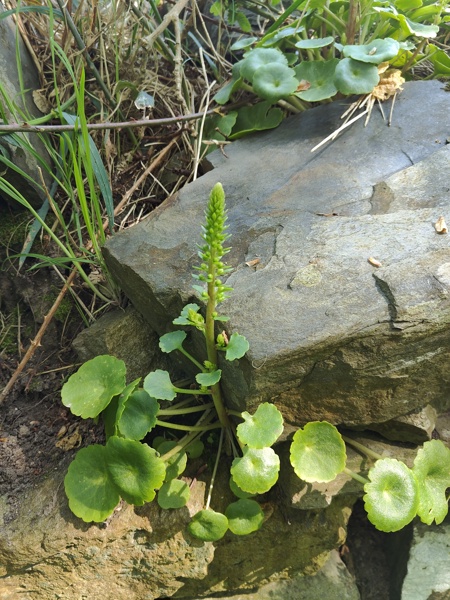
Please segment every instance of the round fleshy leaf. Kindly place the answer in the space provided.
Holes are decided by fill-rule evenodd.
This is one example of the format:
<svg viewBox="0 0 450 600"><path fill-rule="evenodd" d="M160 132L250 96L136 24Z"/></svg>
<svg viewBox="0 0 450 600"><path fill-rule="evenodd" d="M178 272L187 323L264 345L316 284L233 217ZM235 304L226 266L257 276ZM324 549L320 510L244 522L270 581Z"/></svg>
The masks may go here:
<svg viewBox="0 0 450 600"><path fill-rule="evenodd" d="M298 81L295 76L295 71L288 66L277 63L271 63L260 67L254 72L253 79L253 90L259 97L269 101L274 102L295 92L298 86Z"/></svg>
<svg viewBox="0 0 450 600"><path fill-rule="evenodd" d="M262 494L268 491L277 482L280 465L280 461L278 456L272 448L255 449L247 447L243 449L243 456L239 458L234 459L230 471L233 478L238 487L244 491L253 494Z"/></svg>
<svg viewBox="0 0 450 600"><path fill-rule="evenodd" d="M296 35L302 31L304 31L304 27L300 26L294 27L289 26L282 28L278 28L273 32L267 35L260 41L260 45L264 47L268 47L275 46L282 40Z"/></svg>
<svg viewBox="0 0 450 600"><path fill-rule="evenodd" d="M169 458L166 464L166 469L165 482L176 478L183 473L187 465L187 457L186 452L178 452ZM162 456L171 450L177 445L177 441L165 441L158 446L158 452L160 456Z"/></svg>
<svg viewBox="0 0 450 600"><path fill-rule="evenodd" d="M334 84L341 93L345 95L358 94L370 94L379 81L379 75L377 66L372 64L356 61L350 58L341 59L335 70Z"/></svg>
<svg viewBox="0 0 450 600"><path fill-rule="evenodd" d="M245 421L237 426L237 435L240 441L251 448L262 448L273 445L283 431L283 418L279 410L272 404L264 403L259 405L255 413L252 415L245 411L241 415Z"/></svg>
<svg viewBox="0 0 450 600"><path fill-rule="evenodd" d="M210 372L197 374L195 378L198 384L203 387L209 387L219 382L220 380L222 371L220 369Z"/></svg>
<svg viewBox="0 0 450 600"><path fill-rule="evenodd" d="M186 447L186 453L190 459L193 459L198 458L202 455L204 450L204 446L203 442L199 439L196 439Z"/></svg>
<svg viewBox="0 0 450 600"><path fill-rule="evenodd" d="M232 361L236 359L242 358L249 349L249 343L245 337L234 332L231 336L225 349L225 356L228 361Z"/></svg>
<svg viewBox="0 0 450 600"><path fill-rule="evenodd" d="M401 25L403 31L406 36L410 35L414 35L418 37L429 38L435 38L439 32L439 25L425 25L421 23L415 22L409 19L405 16L399 13L398 18Z"/></svg>
<svg viewBox="0 0 450 600"><path fill-rule="evenodd" d="M386 38L384 39L376 39L366 45L350 45L344 46L343 51L344 57L349 58L366 63L370 63L376 65L388 61L396 56L399 52L400 46L398 41L390 38Z"/></svg>
<svg viewBox="0 0 450 600"><path fill-rule="evenodd" d="M165 353L169 353L176 349L182 348L182 344L185 339L187 334L183 331L174 331L164 335L160 337L159 344L161 351Z"/></svg>
<svg viewBox="0 0 450 600"><path fill-rule="evenodd" d="M119 492L110 477L106 462L106 450L104 446L98 445L92 445L79 451L70 465L64 480L65 489L71 511L85 522L102 522L111 515L120 500Z"/></svg>
<svg viewBox="0 0 450 600"><path fill-rule="evenodd" d="M304 61L295 68L296 76L299 81L305 80L311 85L308 89L296 93L296 96L308 102L317 102L332 97L338 92L334 82L335 69L340 60L336 59L332 59L327 61Z"/></svg>
<svg viewBox="0 0 450 600"><path fill-rule="evenodd" d="M188 526L188 530L191 535L203 541L213 542L222 538L228 529L228 520L225 515L214 511L210 509L205 509L195 514Z"/></svg>
<svg viewBox="0 0 450 600"><path fill-rule="evenodd" d="M157 370L150 373L145 377L143 385L146 392L151 396L157 399L170 401L177 397L168 372L163 370Z"/></svg>
<svg viewBox="0 0 450 600"><path fill-rule="evenodd" d="M385 532L395 532L406 526L416 516L419 503L418 487L416 479L412 471L403 463L395 459L386 458L378 460L368 473L369 482L364 485L365 494L363 498L369 521L378 529Z"/></svg>
<svg viewBox="0 0 450 600"><path fill-rule="evenodd" d="M235 482L232 477L230 477L229 482L230 489L235 496L239 498L250 498L254 496L256 494L247 493L249 492L244 492Z"/></svg>
<svg viewBox="0 0 450 600"><path fill-rule="evenodd" d="M284 54L280 50L273 48L255 48L249 52L245 58L241 62L240 71L240 75L252 83L255 72L261 67L271 63L275 63L280 66L287 66L287 60Z"/></svg>
<svg viewBox="0 0 450 600"><path fill-rule="evenodd" d="M307 482L330 482L345 468L346 458L346 451L344 442L337 428L327 422L309 422L303 429L299 429L294 435L290 450L290 461L297 476Z"/></svg>
<svg viewBox="0 0 450 600"><path fill-rule="evenodd" d="M126 386L126 367L123 361L108 355L100 355L86 362L68 380L64 385L61 392L62 403L70 409L72 413L83 418L95 418L104 410L114 396L120 394Z"/></svg>
<svg viewBox="0 0 450 600"><path fill-rule="evenodd" d="M414 462L413 470L418 484L419 496L419 507L417 513L421 520L430 526L435 520L437 524L441 524L448 512L448 502L446 496L446 491L450 486L450 449L445 446L441 440L432 440L426 442L418 452Z"/></svg>
<svg viewBox="0 0 450 600"><path fill-rule="evenodd" d="M255 43L259 39L255 37L244 37L237 41L232 44L230 48L231 51L236 51L244 49L249 47Z"/></svg>
<svg viewBox="0 0 450 600"><path fill-rule="evenodd" d="M151 397L145 390L141 389L133 392L128 399L126 403L120 419L118 422L118 427L122 436L134 440L142 440L148 432L152 430L155 425L158 412L160 407L156 399Z"/></svg>
<svg viewBox="0 0 450 600"><path fill-rule="evenodd" d="M158 493L157 501L160 507L164 509L176 509L185 506L189 499L190 493L190 489L186 482L178 479L173 479L163 484Z"/></svg>
<svg viewBox="0 0 450 600"><path fill-rule="evenodd" d="M154 499L156 490L163 484L165 475L165 464L158 456L154 449L145 444L135 441L114 436L108 439L106 446L106 462L110 477L115 484L124 500L130 504L141 505Z"/></svg>
<svg viewBox="0 0 450 600"><path fill-rule="evenodd" d="M227 517L229 529L236 535L247 535L259 529L264 521L264 514L258 502L248 499L241 499L231 504L229 504L225 512L225 516Z"/></svg>
<svg viewBox="0 0 450 600"><path fill-rule="evenodd" d="M317 38L302 40L296 43L295 46L300 49L315 49L324 47L329 45L334 42L334 37L329 36L324 38Z"/></svg>

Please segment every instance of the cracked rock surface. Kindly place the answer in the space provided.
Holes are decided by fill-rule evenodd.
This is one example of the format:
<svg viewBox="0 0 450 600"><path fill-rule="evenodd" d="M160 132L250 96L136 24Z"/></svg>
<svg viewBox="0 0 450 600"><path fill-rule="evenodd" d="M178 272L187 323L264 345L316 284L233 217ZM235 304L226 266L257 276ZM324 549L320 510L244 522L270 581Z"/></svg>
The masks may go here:
<svg viewBox="0 0 450 600"><path fill-rule="evenodd" d="M227 198L231 252L226 257L233 269L226 282L236 290L222 306L222 313L231 317L226 329L244 334L250 342L250 352L238 364L224 364L227 401L236 408L253 410L260 401L275 401L288 423L299 425L309 420L324 419L336 424L361 425L386 421L430 404L443 411L450 407L448 364L450 357L450 237L438 234L433 225L441 215L450 220L450 146L445 144L450 134L450 96L439 81L407 83L396 101L391 128L375 109L366 128L360 121L313 155L309 150L339 126L345 107L341 100L288 119L277 129L227 145L226 156L217 151L209 156L211 170L160 206L141 224L111 238L104 251L108 265L132 302L159 335L173 328L171 321L193 296L191 272L195 263L203 214L211 187L220 180ZM194 335L190 343L196 347L200 341ZM254 267L245 264L254 259L260 260Z"/></svg>

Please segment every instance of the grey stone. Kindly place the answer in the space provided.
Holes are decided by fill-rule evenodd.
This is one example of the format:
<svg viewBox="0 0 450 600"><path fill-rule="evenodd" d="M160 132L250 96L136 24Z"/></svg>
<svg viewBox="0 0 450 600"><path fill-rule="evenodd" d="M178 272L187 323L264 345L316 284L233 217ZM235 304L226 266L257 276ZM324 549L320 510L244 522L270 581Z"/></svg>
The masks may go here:
<svg viewBox="0 0 450 600"><path fill-rule="evenodd" d="M420 522L414 523L412 544L410 548L406 574L401 591L401 600L428 600L440 598L442 600L450 598L450 522L448 518L445 522L439 525L428 526Z"/></svg>
<svg viewBox="0 0 450 600"><path fill-rule="evenodd" d="M253 593L242 595L220 596L220 600L325 600L336 598L343 600L360 600L360 595L354 579L340 558L338 551L332 551L323 567L314 575L307 575L299 576L289 579L267 584ZM215 600L211 597L204 600Z"/></svg>
<svg viewBox="0 0 450 600"><path fill-rule="evenodd" d="M132 381L139 377L143 377L156 368L166 368L167 356L162 355L158 345L159 337L141 315L132 307L128 307L125 311L121 310L112 311L101 317L92 325L81 332L73 342L73 346L82 362L86 361L103 354L110 354L124 361L127 368L127 381Z"/></svg>
<svg viewBox="0 0 450 600"><path fill-rule="evenodd" d="M16 53L16 47L17 29L11 16L0 20L0 80L9 100L17 105L21 112L34 118L41 117L42 113L37 108L33 101L32 91L39 89L39 82L37 70L20 36L18 40L18 44L25 94L22 94L19 81ZM26 180L12 169L6 168L1 164L0 168L2 176L10 183L35 207L41 206L45 196L33 182L41 183L38 167L39 163L32 153L25 148L10 144L2 137L1 144L5 145L11 161L31 177L31 180ZM16 134L23 138L26 144L31 145L44 162L48 164L50 160L44 145L37 134L23 134ZM0 104L7 117L8 121L17 121L18 117L12 114L7 105L0 98ZM44 169L43 171L44 181L48 184L50 180ZM0 14L7 10L0 4ZM4 196L5 201L10 201L8 197Z"/></svg>
<svg viewBox="0 0 450 600"><path fill-rule="evenodd" d="M378 423L406 414L429 403L445 409L450 407L448 369L450 354L450 287L449 236L437 234L432 224L448 210L450 148L445 146L450 110L450 96L439 82L410 82L397 99L391 128L375 110L366 129L360 122L314 155L309 150L337 127L345 106L339 101L287 119L278 129L240 140L227 147L227 157L218 152L209 155L213 169L168 200L139 225L112 238L104 248L107 264L134 305L159 333L166 333L185 302L193 299L191 271L198 259L196 246L206 202L213 184L221 180L227 196L231 252L226 256L233 269L226 282L235 289L221 310L230 317L227 329L246 335L251 349L239 364L221 364L226 401L234 408L252 410L262 401L273 400L283 413L287 424L298 425L317 418L348 425ZM259 257L257 268L246 267L246 261ZM383 263L378 269L367 261L371 256ZM192 335L193 348L199 350L200 336ZM423 109L423 97L427 97L427 111Z"/></svg>
<svg viewBox="0 0 450 600"><path fill-rule="evenodd" d="M437 413L433 406L427 405L422 409L383 423L375 424L367 426L367 428L377 432L387 439L412 443L419 444L431 439L434 430L436 425Z"/></svg>

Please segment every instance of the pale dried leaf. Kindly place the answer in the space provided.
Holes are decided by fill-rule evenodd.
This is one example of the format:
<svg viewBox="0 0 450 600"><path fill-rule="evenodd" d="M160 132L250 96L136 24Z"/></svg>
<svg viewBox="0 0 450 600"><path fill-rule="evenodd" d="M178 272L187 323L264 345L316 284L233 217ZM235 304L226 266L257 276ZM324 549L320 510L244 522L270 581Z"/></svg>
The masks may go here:
<svg viewBox="0 0 450 600"><path fill-rule="evenodd" d="M380 261L373 257L369 257L368 260L369 263L373 266L378 268L382 266L382 264Z"/></svg>
<svg viewBox="0 0 450 600"><path fill-rule="evenodd" d="M447 234L448 230L444 216L440 216L438 220L436 222L434 226L437 233L442 234Z"/></svg>
<svg viewBox="0 0 450 600"><path fill-rule="evenodd" d="M381 72L379 84L374 89L371 94L374 97L382 101L386 100L393 96L402 89L401 87L405 80L402 76L400 70L396 69L390 69L385 72Z"/></svg>

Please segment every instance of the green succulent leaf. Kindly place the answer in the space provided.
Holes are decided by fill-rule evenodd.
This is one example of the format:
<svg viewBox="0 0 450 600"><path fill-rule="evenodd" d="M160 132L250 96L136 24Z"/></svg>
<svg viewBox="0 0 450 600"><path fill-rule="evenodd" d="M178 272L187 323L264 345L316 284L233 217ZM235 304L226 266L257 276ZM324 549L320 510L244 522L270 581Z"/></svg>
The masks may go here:
<svg viewBox="0 0 450 600"><path fill-rule="evenodd" d="M450 449L445 446L440 440L432 440L426 442L418 452L412 470L416 477L418 483L419 497L419 507L417 513L421 520L430 526L435 520L437 524L441 524L448 512L448 502L446 496L446 491L450 486Z"/></svg>
<svg viewBox="0 0 450 600"><path fill-rule="evenodd" d="M283 28L277 29L273 32L263 37L259 44L263 47L270 47L275 46L282 40L294 36L303 31L304 31L304 27L294 27L288 26Z"/></svg>
<svg viewBox="0 0 450 600"><path fill-rule="evenodd" d="M294 45L300 49L315 49L324 47L329 45L334 42L334 36L330 36L323 38L316 38L301 40Z"/></svg>
<svg viewBox="0 0 450 600"><path fill-rule="evenodd" d="M240 75L252 83L254 75L258 69L271 63L275 63L281 66L287 66L287 60L283 52L275 48L256 48L251 50L241 62L240 69Z"/></svg>
<svg viewBox="0 0 450 600"><path fill-rule="evenodd" d="M418 37L429 38L435 38L439 32L439 26L435 25L426 25L412 21L405 16L399 13L398 17L402 30L405 36L414 35Z"/></svg>
<svg viewBox="0 0 450 600"><path fill-rule="evenodd" d="M190 493L190 489L186 482L178 479L173 479L163 484L158 493L157 501L160 507L164 509L175 509L180 508L186 505L189 499Z"/></svg>
<svg viewBox="0 0 450 600"><path fill-rule="evenodd" d="M244 37L237 41L232 44L230 48L231 51L236 51L244 49L249 47L255 43L259 39L255 37Z"/></svg>
<svg viewBox="0 0 450 600"><path fill-rule="evenodd" d="M244 33L249 33L252 31L252 27L247 17L243 12L239 11L238 10L235 14L235 16L236 22L240 28Z"/></svg>
<svg viewBox="0 0 450 600"><path fill-rule="evenodd" d="M369 521L378 529L385 532L395 532L406 526L416 515L419 504L418 484L413 472L403 463L395 459L385 458L377 461L368 474L370 482L365 484L364 488L365 494L363 498Z"/></svg>
<svg viewBox="0 0 450 600"><path fill-rule="evenodd" d="M192 459L198 458L202 455L204 450L204 446L203 442L199 439L197 439L192 442L186 447L186 452L189 458Z"/></svg>
<svg viewBox="0 0 450 600"><path fill-rule="evenodd" d="M95 418L105 409L113 397L121 393L126 385L126 367L123 361L108 355L100 355L86 362L72 375L64 385L61 392L62 402L74 414L83 418Z"/></svg>
<svg viewBox="0 0 450 600"><path fill-rule="evenodd" d="M186 305L185 305L180 314L180 316L173 320L173 324L180 325L192 325L192 321L189 318L189 312L193 310L196 314L201 308L195 303L191 303Z"/></svg>
<svg viewBox="0 0 450 600"><path fill-rule="evenodd" d="M268 101L264 101L252 106L242 108L238 110L238 114L233 131L229 138L231 140L237 139L252 132L275 128L280 124L283 118L283 112L279 107L271 108L272 103Z"/></svg>
<svg viewBox="0 0 450 600"><path fill-rule="evenodd" d="M277 482L280 465L280 461L278 456L271 447L259 449L244 447L242 457L234 459L230 471L236 485L244 491L253 494L261 494L266 492Z"/></svg>
<svg viewBox="0 0 450 600"><path fill-rule="evenodd" d="M129 384L118 397L117 409L115 415L115 427L116 427L122 415L129 397L135 391L137 387L140 382L141 378L138 378ZM106 410L108 412L109 405Z"/></svg>
<svg viewBox="0 0 450 600"><path fill-rule="evenodd" d="M106 462L106 447L96 444L79 450L69 468L64 480L65 490L71 511L85 522L101 522L110 516L119 502L120 498L119 492L110 477Z"/></svg>
<svg viewBox="0 0 450 600"><path fill-rule="evenodd" d="M438 47L432 44L428 44L429 59L432 63L434 67L435 75L441 75L446 76L450 75L450 57L445 51L438 49Z"/></svg>
<svg viewBox="0 0 450 600"><path fill-rule="evenodd" d="M169 353L177 349L181 349L187 334L183 331L174 331L164 335L160 337L159 344L161 351L165 353Z"/></svg>
<svg viewBox="0 0 450 600"><path fill-rule="evenodd" d="M187 465L187 457L186 452L182 451L173 455L169 458L167 462L166 469L165 482L176 478L183 473ZM160 456L162 456L171 450L177 445L177 441L165 441L158 446L158 452Z"/></svg>
<svg viewBox="0 0 450 600"><path fill-rule="evenodd" d="M155 490L163 484L166 469L164 463L158 456L156 451L147 445L137 441L111 436L106 444L106 462L110 478L114 483L125 501L135 505L141 505L154 499L156 494Z"/></svg>
<svg viewBox="0 0 450 600"><path fill-rule="evenodd" d="M249 343L245 337L237 333L233 333L230 338L226 347L225 348L225 358L229 361L242 358L249 349Z"/></svg>
<svg viewBox="0 0 450 600"><path fill-rule="evenodd" d="M338 58L325 61L304 61L295 68L296 76L299 81L303 80L307 81L310 85L309 89L296 93L296 96L308 102L316 102L333 97L337 93L337 89L334 83L334 79L336 67L339 62Z"/></svg>
<svg viewBox="0 0 450 600"><path fill-rule="evenodd" d="M264 521L264 514L258 502L250 499L241 499L228 505L228 506L224 513L228 520L228 524L230 531L236 535L247 535L259 529Z"/></svg>
<svg viewBox="0 0 450 600"><path fill-rule="evenodd" d="M374 88L379 82L379 75L377 66L369 63L366 63L349 58L341 59L335 70L334 84L341 93L345 95L360 94L366 94L371 93Z"/></svg>
<svg viewBox="0 0 450 600"><path fill-rule="evenodd" d="M163 370L157 370L150 373L145 377L143 385L146 392L151 396L159 400L165 400L172 401L176 396L176 392L172 383L168 372Z"/></svg>
<svg viewBox="0 0 450 600"><path fill-rule="evenodd" d="M117 415L119 396L114 396L106 408L102 413L102 418L104 426L106 438L107 439L111 436L117 434Z"/></svg>
<svg viewBox="0 0 450 600"><path fill-rule="evenodd" d="M219 369L211 372L205 373L201 373L197 374L195 378L198 384L204 387L209 387L219 382L220 380L222 371Z"/></svg>
<svg viewBox="0 0 450 600"><path fill-rule="evenodd" d="M253 415L245 411L241 415L245 421L237 426L237 435L240 441L251 448L259 448L259 449L273 445L283 431L283 418L281 412L272 404L268 403L264 403L259 405L256 411Z"/></svg>
<svg viewBox="0 0 450 600"><path fill-rule="evenodd" d="M249 492L244 492L235 482L232 476L231 476L229 480L229 483L230 489L235 496L239 498L249 498L254 496L256 494L247 493Z"/></svg>
<svg viewBox="0 0 450 600"><path fill-rule="evenodd" d="M145 437L147 433L153 429L156 423L157 416L160 406L156 399L151 397L145 390L141 389L133 392L128 399L126 403L120 419L118 422L118 428L122 436L134 440L141 440Z"/></svg>
<svg viewBox="0 0 450 600"><path fill-rule="evenodd" d="M278 63L270 63L260 67L254 72L253 79L253 89L256 94L263 99L274 102L295 92L298 86L298 82L295 76L295 71L286 65Z"/></svg>
<svg viewBox="0 0 450 600"><path fill-rule="evenodd" d="M195 514L188 526L188 530L191 535L203 541L212 542L219 540L224 536L228 529L228 520L224 514L216 512L210 509L205 509Z"/></svg>
<svg viewBox="0 0 450 600"><path fill-rule="evenodd" d="M344 46L343 51L344 57L349 58L366 63L377 65L383 62L388 61L395 57L398 53L400 48L399 42L391 38L386 38L384 39L376 39L365 45L350 45Z"/></svg>
<svg viewBox="0 0 450 600"><path fill-rule="evenodd" d="M346 451L344 442L336 427L327 422L308 422L303 429L299 429L294 435L290 450L290 461L297 476L307 482L330 482L345 468L346 460Z"/></svg>

